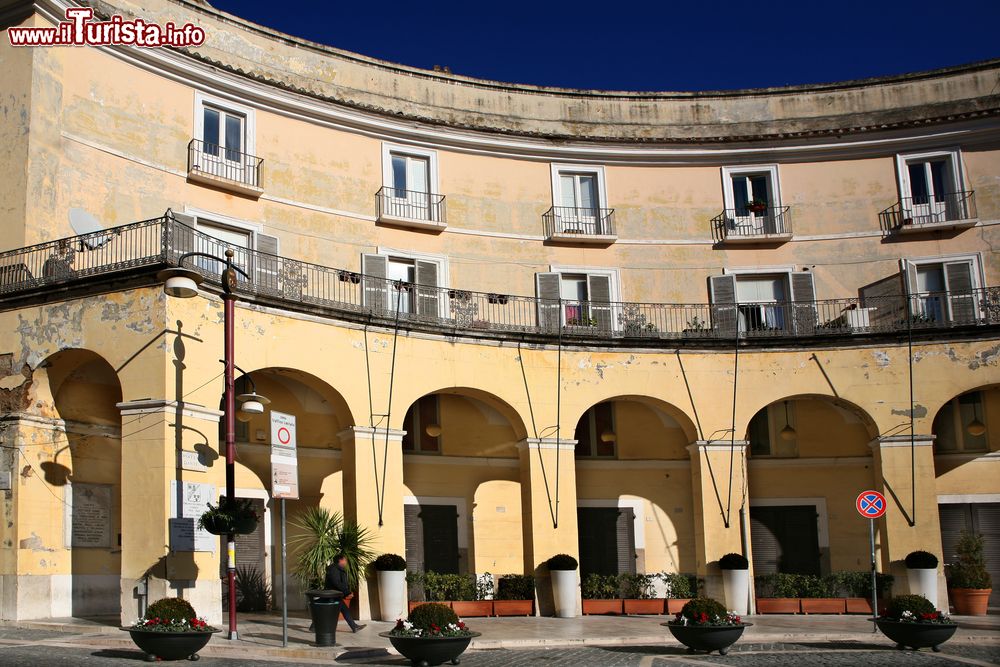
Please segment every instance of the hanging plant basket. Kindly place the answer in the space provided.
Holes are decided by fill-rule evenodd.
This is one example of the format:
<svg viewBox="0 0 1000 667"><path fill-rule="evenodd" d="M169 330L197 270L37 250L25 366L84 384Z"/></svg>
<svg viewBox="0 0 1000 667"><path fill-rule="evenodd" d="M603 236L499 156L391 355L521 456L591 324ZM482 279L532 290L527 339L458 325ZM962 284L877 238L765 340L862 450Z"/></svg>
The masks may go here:
<svg viewBox="0 0 1000 667"><path fill-rule="evenodd" d="M228 516L214 512L209 511L202 515L199 524L206 531L214 535L228 535L230 528L230 521Z"/></svg>
<svg viewBox="0 0 1000 667"><path fill-rule="evenodd" d="M257 528L259 521L256 514L250 514L248 515L234 516L232 520L232 532L235 534L240 534L244 535L253 533Z"/></svg>
<svg viewBox="0 0 1000 667"><path fill-rule="evenodd" d="M230 503L224 496L216 507L209 503L208 508L199 519L199 527L214 535L243 534L252 533L258 525L259 517L253 509L251 501L247 499L237 499Z"/></svg>

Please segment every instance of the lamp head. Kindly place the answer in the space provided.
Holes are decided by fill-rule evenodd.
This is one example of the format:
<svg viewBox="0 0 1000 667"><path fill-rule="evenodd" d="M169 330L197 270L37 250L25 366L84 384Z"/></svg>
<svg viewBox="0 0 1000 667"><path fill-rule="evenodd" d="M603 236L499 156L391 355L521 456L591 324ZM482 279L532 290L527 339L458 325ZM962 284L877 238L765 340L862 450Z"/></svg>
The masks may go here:
<svg viewBox="0 0 1000 667"><path fill-rule="evenodd" d="M157 275L157 279L164 283L164 292L169 296L181 298L190 298L198 295L198 286L203 280L201 274L196 271L181 267L177 267L160 271Z"/></svg>

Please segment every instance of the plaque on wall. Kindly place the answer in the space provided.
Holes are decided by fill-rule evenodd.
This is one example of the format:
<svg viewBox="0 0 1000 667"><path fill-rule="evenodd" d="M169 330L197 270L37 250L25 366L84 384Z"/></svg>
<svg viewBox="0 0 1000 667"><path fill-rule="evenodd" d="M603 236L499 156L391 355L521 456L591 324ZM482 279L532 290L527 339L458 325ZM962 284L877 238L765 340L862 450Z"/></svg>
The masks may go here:
<svg viewBox="0 0 1000 667"><path fill-rule="evenodd" d="M70 501L68 511L70 515L70 544L72 548L110 548L112 544L112 485L73 483L71 487Z"/></svg>
<svg viewBox="0 0 1000 667"><path fill-rule="evenodd" d="M203 551L214 552L218 543L218 537L196 526L200 517L208 507L208 502L216 502L216 485L184 481L180 484L176 481L171 481L171 517L169 523L171 549L175 551Z"/></svg>

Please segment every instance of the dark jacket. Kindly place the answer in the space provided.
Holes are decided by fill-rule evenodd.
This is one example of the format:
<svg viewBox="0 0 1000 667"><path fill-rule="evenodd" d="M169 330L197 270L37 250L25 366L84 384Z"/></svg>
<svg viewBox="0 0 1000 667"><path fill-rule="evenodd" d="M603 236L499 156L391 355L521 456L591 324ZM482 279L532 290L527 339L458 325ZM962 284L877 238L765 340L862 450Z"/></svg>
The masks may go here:
<svg viewBox="0 0 1000 667"><path fill-rule="evenodd" d="M351 593L350 587L347 574L345 570L335 563L327 566L325 582L325 588L341 591L345 596Z"/></svg>

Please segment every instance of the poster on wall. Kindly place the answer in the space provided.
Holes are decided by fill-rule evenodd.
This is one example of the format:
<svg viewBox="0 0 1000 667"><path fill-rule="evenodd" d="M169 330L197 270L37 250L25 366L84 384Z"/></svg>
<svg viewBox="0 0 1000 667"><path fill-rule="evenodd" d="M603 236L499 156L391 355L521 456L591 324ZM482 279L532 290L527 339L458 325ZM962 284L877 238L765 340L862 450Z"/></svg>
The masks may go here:
<svg viewBox="0 0 1000 667"><path fill-rule="evenodd" d="M113 505L111 485L78 483L72 483L69 489L67 506L67 542L74 548L110 548L112 544L112 517Z"/></svg>
<svg viewBox="0 0 1000 667"><path fill-rule="evenodd" d="M203 529L198 528L198 519L207 510L209 502L217 502L216 485L201 483L171 481L170 544L173 551L201 551L214 552L218 544L218 537Z"/></svg>

